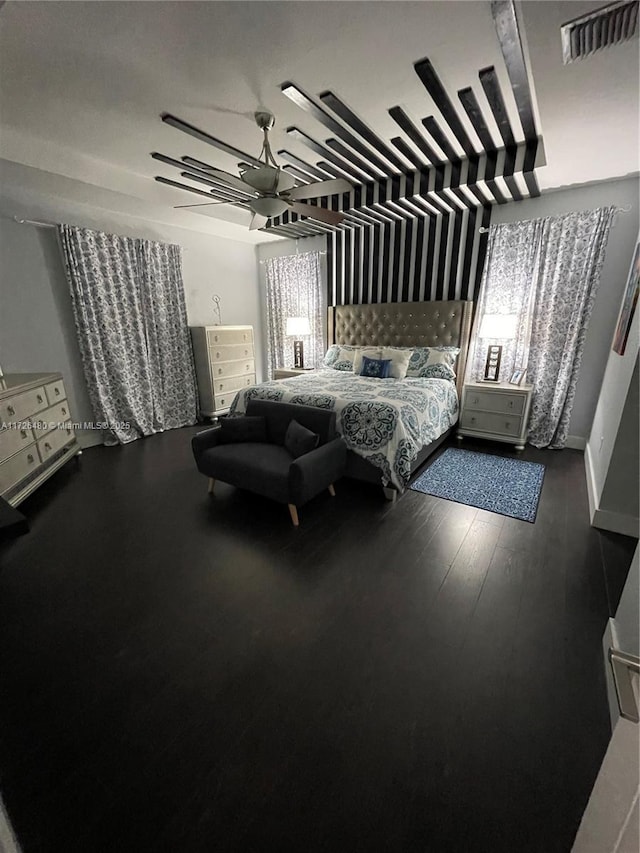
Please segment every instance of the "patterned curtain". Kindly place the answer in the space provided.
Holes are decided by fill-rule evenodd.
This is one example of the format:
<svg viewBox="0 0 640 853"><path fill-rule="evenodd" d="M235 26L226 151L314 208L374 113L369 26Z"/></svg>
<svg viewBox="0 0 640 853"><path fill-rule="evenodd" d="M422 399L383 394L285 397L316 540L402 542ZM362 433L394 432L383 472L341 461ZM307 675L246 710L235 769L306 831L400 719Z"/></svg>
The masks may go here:
<svg viewBox="0 0 640 853"><path fill-rule="evenodd" d="M516 340L501 342L503 346L501 377L507 380L516 367L527 367L527 381L533 384L534 390L528 440L534 446L558 449L565 446L585 341L615 208L611 207L536 220L491 226L486 260L476 318L477 329L483 314L516 314L518 318ZM474 379L483 377L488 341L476 340L468 371L468 377Z"/></svg>
<svg viewBox="0 0 640 853"><path fill-rule="evenodd" d="M322 283L320 252L309 252L301 254L271 258L266 261L268 337L267 343L268 357L268 377L272 379L275 368L293 364L293 339L286 336L286 320L290 317L305 317L309 319L312 334L304 339L304 362L307 367L319 366L324 355L323 319L325 310L324 295Z"/></svg>
<svg viewBox="0 0 640 853"><path fill-rule="evenodd" d="M61 224L58 231L70 289L81 355L91 403L97 422L110 424L105 436L105 444L126 443L162 430L196 423L197 397L192 351L187 323L179 247L113 235Z"/></svg>
<svg viewBox="0 0 640 853"><path fill-rule="evenodd" d="M535 447L563 448L566 442L587 331L594 304L615 208L609 207L550 218L546 222L533 310L531 338L528 363L528 380L535 386L528 440Z"/></svg>

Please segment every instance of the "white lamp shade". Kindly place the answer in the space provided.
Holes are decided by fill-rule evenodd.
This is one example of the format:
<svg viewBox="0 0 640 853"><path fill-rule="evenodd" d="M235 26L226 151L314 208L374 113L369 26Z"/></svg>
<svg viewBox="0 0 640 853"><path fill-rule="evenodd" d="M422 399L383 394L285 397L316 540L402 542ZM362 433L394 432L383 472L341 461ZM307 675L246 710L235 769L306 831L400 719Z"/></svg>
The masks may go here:
<svg viewBox="0 0 640 853"><path fill-rule="evenodd" d="M295 317L286 319L286 332L287 336L297 337L310 335L311 331L309 319L304 317Z"/></svg>
<svg viewBox="0 0 640 853"><path fill-rule="evenodd" d="M482 319L478 334L478 338L484 338L500 340L507 340L516 338L518 315L514 314L509 315L501 314L485 314Z"/></svg>

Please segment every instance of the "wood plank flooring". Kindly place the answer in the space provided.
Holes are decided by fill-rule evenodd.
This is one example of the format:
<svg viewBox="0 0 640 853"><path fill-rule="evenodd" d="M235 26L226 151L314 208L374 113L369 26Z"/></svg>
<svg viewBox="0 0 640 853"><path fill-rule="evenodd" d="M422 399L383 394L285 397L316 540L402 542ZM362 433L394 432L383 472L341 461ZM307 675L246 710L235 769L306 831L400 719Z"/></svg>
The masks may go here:
<svg viewBox="0 0 640 853"><path fill-rule="evenodd" d="M293 529L286 508L219 483L212 498L192 461L187 428L120 447L87 450L79 466L66 466L23 505L32 532L0 548L0 788L24 853L224 853L228 851L336 853L568 853L610 735L600 641L609 611L603 561L605 553L611 576L623 577L632 542L604 543L589 525L582 454L527 449L522 457L548 466L535 525L409 491L394 505L383 501L379 489L345 480L300 510L301 528ZM465 447L510 455L505 446L465 442Z"/></svg>

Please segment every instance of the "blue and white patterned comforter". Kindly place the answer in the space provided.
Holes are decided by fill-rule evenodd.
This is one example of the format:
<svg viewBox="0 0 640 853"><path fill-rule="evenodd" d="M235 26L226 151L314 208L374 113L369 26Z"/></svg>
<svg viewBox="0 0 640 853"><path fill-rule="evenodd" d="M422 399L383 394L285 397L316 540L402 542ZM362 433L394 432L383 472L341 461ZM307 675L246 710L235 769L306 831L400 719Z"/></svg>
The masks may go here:
<svg viewBox="0 0 640 853"><path fill-rule="evenodd" d="M336 410L336 427L350 449L381 470L381 483L404 489L410 477L411 465L421 448L433 441L449 429L458 420L458 399L455 385L449 380L416 378L396 379L372 379L325 368L312 374L267 382L240 390L231 406L230 415L243 414L249 400L254 398L274 400Z"/></svg>

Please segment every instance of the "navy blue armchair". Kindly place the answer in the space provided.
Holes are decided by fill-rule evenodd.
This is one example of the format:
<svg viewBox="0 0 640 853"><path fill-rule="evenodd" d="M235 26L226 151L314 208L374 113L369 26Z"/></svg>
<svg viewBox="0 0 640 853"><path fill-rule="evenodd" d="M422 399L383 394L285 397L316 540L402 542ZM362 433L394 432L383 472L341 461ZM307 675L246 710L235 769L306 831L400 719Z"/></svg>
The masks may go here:
<svg viewBox="0 0 640 853"><path fill-rule="evenodd" d="M294 527L299 525L298 508L326 488L335 496L334 484L344 473L346 462L346 446L335 430L336 413L323 409L265 400L254 399L248 402L246 415L250 417L263 417L266 422L266 441L225 442L222 428L213 428L196 434L192 440L192 447L198 470L209 478L209 493L213 492L216 479L277 501L287 504ZM317 447L295 458L285 446L285 437L292 419L319 437Z"/></svg>

